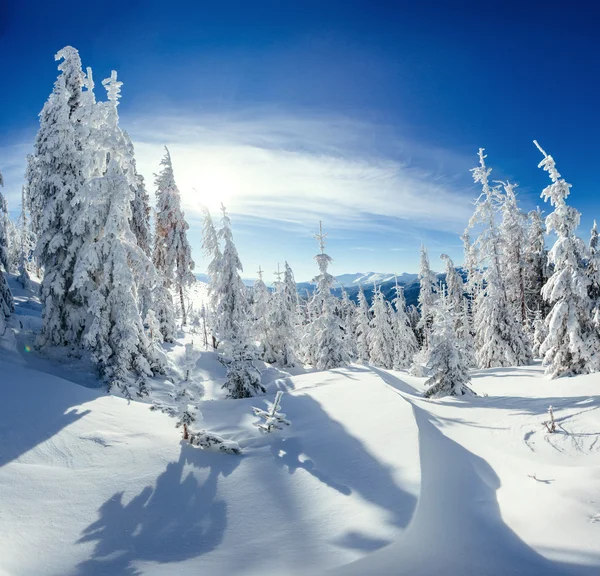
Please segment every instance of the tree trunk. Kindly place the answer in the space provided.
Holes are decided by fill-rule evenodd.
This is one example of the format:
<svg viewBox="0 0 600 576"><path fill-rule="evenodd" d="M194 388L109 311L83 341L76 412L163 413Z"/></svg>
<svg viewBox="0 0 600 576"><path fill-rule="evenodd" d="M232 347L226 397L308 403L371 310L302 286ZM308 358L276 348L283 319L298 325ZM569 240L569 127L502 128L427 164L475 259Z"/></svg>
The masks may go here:
<svg viewBox="0 0 600 576"><path fill-rule="evenodd" d="M179 287L179 292L182 311L182 324L184 327L187 323L186 313L184 300L183 287L181 284Z"/></svg>

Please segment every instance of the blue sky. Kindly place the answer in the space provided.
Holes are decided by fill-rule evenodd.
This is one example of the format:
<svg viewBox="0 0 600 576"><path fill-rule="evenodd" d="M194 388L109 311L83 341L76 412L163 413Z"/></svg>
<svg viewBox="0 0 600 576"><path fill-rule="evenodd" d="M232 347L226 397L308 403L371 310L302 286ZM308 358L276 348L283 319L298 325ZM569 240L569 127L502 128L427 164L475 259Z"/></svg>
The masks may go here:
<svg viewBox="0 0 600 576"><path fill-rule="evenodd" d="M199 270L203 269L197 208L202 201L215 210L223 200L232 213L234 232L247 277L252 277L259 264L268 271L287 258L301 281L313 276L318 220L323 220L335 274L371 270L387 272L416 271L421 241L429 247L433 266L443 268L437 258L443 251L462 261L459 234L466 224L476 192L468 170L477 163L477 149L485 147L494 177L518 182L523 209L536 207L547 177L536 167L541 157L531 141L535 138L555 157L560 171L573 186L571 203L583 212L581 235L586 239L592 220L600 214L594 166L599 150L600 117L598 103L600 45L592 3L448 2L309 1L169 2L141 1L57 4L35 1L2 3L0 10L0 47L4 55L2 99L0 106L0 166L5 174L7 196L13 208L18 205L24 162L37 128L37 117L57 74L53 54L68 43L79 49L84 65L93 67L98 98L103 98L100 82L115 68L124 84L120 109L122 126L131 133L150 192L164 143L169 145L190 224L190 236Z"/></svg>

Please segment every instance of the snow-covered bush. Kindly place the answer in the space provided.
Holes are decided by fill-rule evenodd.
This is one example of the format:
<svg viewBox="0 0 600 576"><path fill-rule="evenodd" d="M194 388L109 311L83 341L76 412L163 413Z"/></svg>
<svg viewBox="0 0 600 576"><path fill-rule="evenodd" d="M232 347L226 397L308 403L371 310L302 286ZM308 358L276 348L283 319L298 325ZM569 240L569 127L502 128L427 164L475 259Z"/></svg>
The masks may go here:
<svg viewBox="0 0 600 576"><path fill-rule="evenodd" d="M229 344L230 353L219 359L227 367L226 380L222 387L227 390L230 398L237 399L251 397L261 393L265 393L265 389L261 382L261 377L260 373L253 363L256 358L256 354L253 346L243 338L241 340L235 339Z"/></svg>

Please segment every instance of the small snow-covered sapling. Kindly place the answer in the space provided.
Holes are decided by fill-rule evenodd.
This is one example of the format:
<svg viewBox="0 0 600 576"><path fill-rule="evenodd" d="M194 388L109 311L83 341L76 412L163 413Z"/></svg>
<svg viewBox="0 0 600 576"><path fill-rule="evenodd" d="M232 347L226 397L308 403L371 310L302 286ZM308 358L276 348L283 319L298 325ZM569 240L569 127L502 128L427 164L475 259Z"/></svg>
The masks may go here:
<svg viewBox="0 0 600 576"><path fill-rule="evenodd" d="M258 427L262 432L269 433L274 429L282 430L282 424L289 426L291 423L286 417L284 413L278 411L280 407L281 400L283 393L282 391L277 391L274 402L269 410L263 410L256 407L252 407L254 414L264 419L264 423L257 424Z"/></svg>
<svg viewBox="0 0 600 576"><path fill-rule="evenodd" d="M200 352L194 349L194 344L193 340L189 343L185 343L185 357L184 361L185 365L185 381L189 381L190 372L193 369L201 355Z"/></svg>
<svg viewBox="0 0 600 576"><path fill-rule="evenodd" d="M549 433L552 433L556 431L556 424L554 419L553 410L552 406L549 406L548 411L548 413L550 417L550 421L546 421L545 420L544 425Z"/></svg>

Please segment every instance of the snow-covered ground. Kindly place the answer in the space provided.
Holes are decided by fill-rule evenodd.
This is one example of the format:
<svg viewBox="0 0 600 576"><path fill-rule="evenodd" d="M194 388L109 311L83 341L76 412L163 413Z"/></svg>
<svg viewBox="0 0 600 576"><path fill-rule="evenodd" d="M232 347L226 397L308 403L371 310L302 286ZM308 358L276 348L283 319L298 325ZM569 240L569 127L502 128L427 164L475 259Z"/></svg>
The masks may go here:
<svg viewBox="0 0 600 576"><path fill-rule="evenodd" d="M16 291L17 351L0 351L0 575L23 576L207 574L212 576L312 574L368 575L598 575L600 566L600 374L548 381L539 366L476 372L471 385L481 397L427 401L421 397L424 379L361 365L323 372L289 374L263 365L268 395L248 400L222 399L223 368L212 352L203 351L190 376L205 389L201 426L239 443L243 456L202 451L183 442L173 419L140 402L130 402L93 387L92 368L76 361L66 365L37 355L29 344L39 321L39 307L27 294ZM293 426L269 435L260 434L251 406L265 407L278 389L284 390L282 407ZM167 352L175 368L183 371L184 343L199 336L185 333ZM559 429L551 435L543 427L552 404Z"/></svg>

